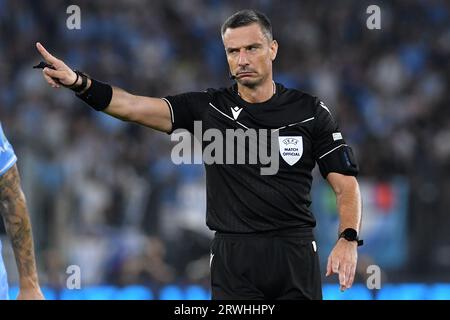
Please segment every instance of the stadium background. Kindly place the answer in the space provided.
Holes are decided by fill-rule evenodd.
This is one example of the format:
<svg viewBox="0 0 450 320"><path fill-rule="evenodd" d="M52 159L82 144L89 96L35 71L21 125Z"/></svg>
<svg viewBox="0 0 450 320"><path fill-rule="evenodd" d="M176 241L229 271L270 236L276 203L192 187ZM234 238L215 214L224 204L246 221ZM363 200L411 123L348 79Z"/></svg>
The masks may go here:
<svg viewBox="0 0 450 320"><path fill-rule="evenodd" d="M16 151L33 224L40 280L47 298L62 299L123 298L184 299L209 297L209 242L211 234L204 225L205 193L203 166L197 165L174 166L170 160L171 144L169 136L137 125L121 122L92 111L66 90L52 90L31 66L41 60L33 44L40 40L50 51L73 67L138 94L156 96L230 85L219 29L225 18L239 9L255 8L269 14L280 49L274 68L276 81L320 96L337 116L346 139L354 148L361 165L360 178L364 201L363 233L367 246L361 250L356 286L342 295L338 291L336 278L324 280L324 294L326 299L421 299L450 298L450 178L450 132L449 85L450 23L448 2L415 0L386 2L376 1L173 1L106 1L0 0L0 117L5 131ZM315 171L314 211L319 221L317 232L320 254L324 264L336 233L336 216L333 195ZM17 275L8 238L3 234L4 254L14 297L17 290ZM382 290L368 290L366 266L378 264L382 272ZM381 30L368 30L366 7L372 3L381 7ZM81 7L81 30L68 30L66 8L72 3ZM81 268L81 290L66 289L67 269L72 264Z"/></svg>

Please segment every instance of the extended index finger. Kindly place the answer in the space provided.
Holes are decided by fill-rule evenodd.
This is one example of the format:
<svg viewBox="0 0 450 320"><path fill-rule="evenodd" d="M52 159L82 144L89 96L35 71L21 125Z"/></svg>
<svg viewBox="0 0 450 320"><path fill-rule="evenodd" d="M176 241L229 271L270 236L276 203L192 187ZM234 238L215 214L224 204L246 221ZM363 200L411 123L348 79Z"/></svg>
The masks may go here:
<svg viewBox="0 0 450 320"><path fill-rule="evenodd" d="M347 266L343 264L341 264L339 272L339 283L341 287L341 290L346 288L346 272Z"/></svg>
<svg viewBox="0 0 450 320"><path fill-rule="evenodd" d="M48 63L53 64L57 62L58 60L57 58L52 55L38 42L37 41L36 46L37 48L40 53Z"/></svg>

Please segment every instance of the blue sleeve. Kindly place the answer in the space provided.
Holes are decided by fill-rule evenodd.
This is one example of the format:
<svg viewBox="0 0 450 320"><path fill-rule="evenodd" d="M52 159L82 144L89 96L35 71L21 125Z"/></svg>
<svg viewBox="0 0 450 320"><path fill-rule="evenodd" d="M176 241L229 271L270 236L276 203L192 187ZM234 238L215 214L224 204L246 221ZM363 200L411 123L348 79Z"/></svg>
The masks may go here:
<svg viewBox="0 0 450 320"><path fill-rule="evenodd" d="M11 145L4 134L1 125L0 126L0 176L1 176L5 173L16 163L17 159L17 158Z"/></svg>

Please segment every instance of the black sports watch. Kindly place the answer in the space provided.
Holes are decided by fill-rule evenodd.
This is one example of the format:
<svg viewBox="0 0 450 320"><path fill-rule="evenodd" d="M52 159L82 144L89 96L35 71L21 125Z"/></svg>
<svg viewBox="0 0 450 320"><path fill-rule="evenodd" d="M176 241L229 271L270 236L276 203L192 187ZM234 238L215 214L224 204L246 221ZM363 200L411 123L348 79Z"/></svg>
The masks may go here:
<svg viewBox="0 0 450 320"><path fill-rule="evenodd" d="M360 240L358 237L357 232L355 229L351 228L348 228L346 229L340 233L339 238L343 238L348 241L356 241L358 245L359 246L363 245L363 240Z"/></svg>

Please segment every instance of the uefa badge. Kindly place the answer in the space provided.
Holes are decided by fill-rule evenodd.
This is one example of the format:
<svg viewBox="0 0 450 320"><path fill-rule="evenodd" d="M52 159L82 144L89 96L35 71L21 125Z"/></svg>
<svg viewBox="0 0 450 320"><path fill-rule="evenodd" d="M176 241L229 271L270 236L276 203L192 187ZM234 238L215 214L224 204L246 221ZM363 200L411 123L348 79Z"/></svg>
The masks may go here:
<svg viewBox="0 0 450 320"><path fill-rule="evenodd" d="M302 156L303 150L303 141L301 136L278 136L279 142L279 150L282 157L285 161L287 163L291 166L298 162Z"/></svg>

